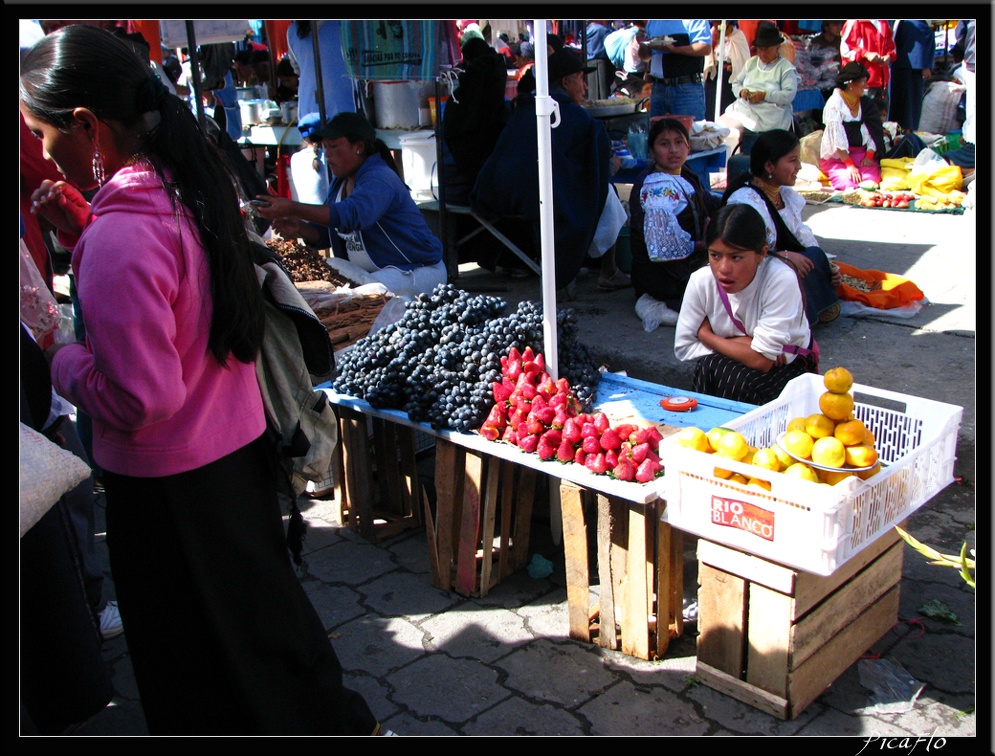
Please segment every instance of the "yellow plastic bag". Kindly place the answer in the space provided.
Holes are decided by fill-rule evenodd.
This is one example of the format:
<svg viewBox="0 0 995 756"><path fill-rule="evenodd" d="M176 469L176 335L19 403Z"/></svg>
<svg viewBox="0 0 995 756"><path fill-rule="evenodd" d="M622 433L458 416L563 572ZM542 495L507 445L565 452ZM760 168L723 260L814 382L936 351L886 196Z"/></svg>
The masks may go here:
<svg viewBox="0 0 995 756"><path fill-rule="evenodd" d="M951 191L960 189L963 184L963 177L960 166L954 165L944 165L937 167L931 167L926 171L911 171L908 176L909 187L915 194L935 196L937 192L941 195L945 195Z"/></svg>
<svg viewBox="0 0 995 756"><path fill-rule="evenodd" d="M885 158L880 161L882 179L879 185L883 191L897 191L910 190L909 179L909 172L914 162L914 158Z"/></svg>

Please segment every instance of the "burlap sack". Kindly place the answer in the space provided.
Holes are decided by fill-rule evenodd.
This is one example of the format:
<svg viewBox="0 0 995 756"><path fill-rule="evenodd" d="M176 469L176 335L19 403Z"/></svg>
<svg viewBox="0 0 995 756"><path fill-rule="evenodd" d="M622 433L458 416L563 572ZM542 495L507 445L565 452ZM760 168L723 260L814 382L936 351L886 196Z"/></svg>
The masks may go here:
<svg viewBox="0 0 995 756"><path fill-rule="evenodd" d="M23 536L64 494L86 479L91 473L89 466L77 456L55 444L43 435L20 423L19 455L20 459L19 476L19 497L20 501L19 538Z"/></svg>

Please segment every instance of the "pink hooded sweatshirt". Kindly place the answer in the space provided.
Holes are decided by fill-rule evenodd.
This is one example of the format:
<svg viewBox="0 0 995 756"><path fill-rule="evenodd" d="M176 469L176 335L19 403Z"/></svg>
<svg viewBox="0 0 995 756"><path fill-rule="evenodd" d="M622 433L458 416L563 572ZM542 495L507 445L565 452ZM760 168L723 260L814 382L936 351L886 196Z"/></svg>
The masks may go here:
<svg viewBox="0 0 995 756"><path fill-rule="evenodd" d="M242 363L230 355L224 368L207 349L212 310L208 266L195 224L182 204L175 211L159 177L144 163L121 169L93 198L91 219L72 249L72 261L87 332L86 343L66 346L57 352L51 368L54 388L93 419L93 451L96 463L110 472L137 477L162 477L196 469L236 451L264 433L265 417L254 365Z"/></svg>

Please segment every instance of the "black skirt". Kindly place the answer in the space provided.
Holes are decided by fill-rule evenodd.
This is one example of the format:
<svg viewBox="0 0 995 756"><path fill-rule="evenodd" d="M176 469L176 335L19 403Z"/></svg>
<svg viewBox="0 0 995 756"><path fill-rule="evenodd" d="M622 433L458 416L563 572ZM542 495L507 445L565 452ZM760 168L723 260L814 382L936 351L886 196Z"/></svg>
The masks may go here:
<svg viewBox="0 0 995 756"><path fill-rule="evenodd" d="M149 732L158 735L371 735L378 724L361 695L342 687L342 669L325 631L290 562L277 494L276 471L268 443L263 438L201 469L162 478L137 478L106 473L108 546L119 605Z"/></svg>

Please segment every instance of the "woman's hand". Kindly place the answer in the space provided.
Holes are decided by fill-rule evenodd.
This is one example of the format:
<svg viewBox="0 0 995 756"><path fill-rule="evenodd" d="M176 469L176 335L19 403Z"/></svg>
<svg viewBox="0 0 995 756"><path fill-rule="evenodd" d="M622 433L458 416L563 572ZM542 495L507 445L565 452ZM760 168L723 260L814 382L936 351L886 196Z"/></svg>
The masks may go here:
<svg viewBox="0 0 995 756"><path fill-rule="evenodd" d="M64 181L53 182L47 179L31 195L31 212L46 219L59 231L76 236L81 233L90 215L90 205L78 189Z"/></svg>
<svg viewBox="0 0 995 756"><path fill-rule="evenodd" d="M832 273L831 282L833 288L838 288L842 283L842 275L838 266L831 265L831 269Z"/></svg>
<svg viewBox="0 0 995 756"><path fill-rule="evenodd" d="M800 253L791 251L781 251L777 254L784 255L794 266L802 277L806 276L814 269L814 263L804 255Z"/></svg>
<svg viewBox="0 0 995 756"><path fill-rule="evenodd" d="M258 215L268 220L274 220L286 218L297 215L296 208L296 203L292 200L282 197L271 195L256 195L255 201L260 203L254 206Z"/></svg>
<svg viewBox="0 0 995 756"><path fill-rule="evenodd" d="M761 91L756 91L754 92L750 92L748 98L750 102L756 104L764 101L765 97L765 92Z"/></svg>
<svg viewBox="0 0 995 756"><path fill-rule="evenodd" d="M847 167L848 174L852 182L857 185L863 180L862 176L859 169L855 164L852 164Z"/></svg>
<svg viewBox="0 0 995 756"><path fill-rule="evenodd" d="M877 162L874 158L868 157L864 157L861 162L861 166L873 166L877 164ZM859 184L859 179L858 182Z"/></svg>
<svg viewBox="0 0 995 756"><path fill-rule="evenodd" d="M289 217L285 218L275 218L271 224L272 230L284 238L300 238L304 231L308 226L301 219L294 217Z"/></svg>

